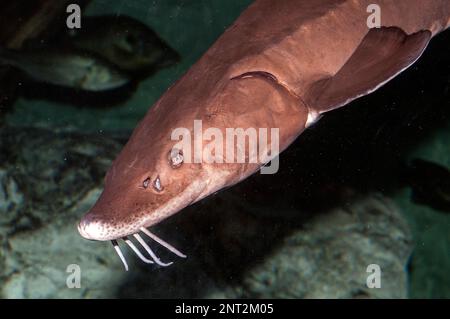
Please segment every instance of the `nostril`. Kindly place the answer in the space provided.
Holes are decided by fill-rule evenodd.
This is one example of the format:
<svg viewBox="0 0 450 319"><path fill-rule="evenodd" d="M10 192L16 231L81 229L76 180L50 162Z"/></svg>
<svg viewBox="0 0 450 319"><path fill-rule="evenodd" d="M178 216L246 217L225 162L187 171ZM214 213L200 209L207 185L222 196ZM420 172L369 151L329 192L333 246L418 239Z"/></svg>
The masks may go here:
<svg viewBox="0 0 450 319"><path fill-rule="evenodd" d="M164 189L161 183L161 181L159 176L158 175L153 184L154 189L158 192L164 191L162 190Z"/></svg>
<svg viewBox="0 0 450 319"><path fill-rule="evenodd" d="M147 189L150 183L150 178L148 178L144 180L143 183L143 188Z"/></svg>
<svg viewBox="0 0 450 319"><path fill-rule="evenodd" d="M159 178L159 174L154 180L152 183L153 189L158 192L162 192L164 189L164 187L162 185L160 177ZM146 189L150 186L151 180L150 176L143 181L142 187L145 189Z"/></svg>

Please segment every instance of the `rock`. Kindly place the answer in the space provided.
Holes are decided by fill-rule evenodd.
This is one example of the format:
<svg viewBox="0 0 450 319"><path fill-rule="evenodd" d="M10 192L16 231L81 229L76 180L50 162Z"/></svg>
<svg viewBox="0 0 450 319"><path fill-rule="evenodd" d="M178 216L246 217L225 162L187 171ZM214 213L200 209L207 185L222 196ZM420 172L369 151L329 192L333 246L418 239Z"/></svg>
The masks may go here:
<svg viewBox="0 0 450 319"><path fill-rule="evenodd" d="M8 225L12 223L16 216L15 212L19 211L23 208L24 198L23 194L19 190L18 184L14 178L6 170L2 169L0 171L0 225Z"/></svg>
<svg viewBox="0 0 450 319"><path fill-rule="evenodd" d="M53 297L114 296L114 292L106 293L98 283L102 277L104 283L110 284L109 276L114 273L114 269L109 270L108 263L116 261L113 255L106 252L106 245L93 246L90 242L80 241L75 225L81 214L89 208L99 195L103 177L113 158L121 148L120 144L110 139L92 136L87 137L79 134L61 134L39 129L17 129L5 127L0 130L1 142L0 149L1 158L0 177L0 226L2 230L2 253L5 264L1 269L0 279L2 298L49 298ZM66 267L74 263L83 264L84 269L92 269L89 276L83 276L86 289L68 289L66 285ZM121 271L116 269L119 275L113 278L120 278ZM102 254L110 259L102 260ZM102 294L95 294L99 289Z"/></svg>
<svg viewBox="0 0 450 319"><path fill-rule="evenodd" d="M404 269L412 249L412 240L407 226L395 206L386 198L374 196L361 199L345 208L338 208L317 217L306 223L303 228L292 232L281 241L280 247L260 264L244 275L240 297L301 298L407 298L407 275ZM367 269L370 264L380 265L381 271L381 289L369 289L366 284L368 274Z"/></svg>
<svg viewBox="0 0 450 319"><path fill-rule="evenodd" d="M348 203L336 203L335 207L311 214L303 214L297 206L287 214L282 214L287 208L267 203L257 209L248 207L252 201L242 201L250 188L256 187L251 180L194 205L155 227L153 231L189 255L186 260L177 258L160 247L154 247L163 260L171 260L176 263L167 269L141 263L128 248L124 252L131 268L127 274L124 270L110 243L88 241L81 238L76 230L76 222L95 202L101 191L103 176L122 145L112 138L66 133L55 133L39 129L21 130L5 127L0 130L1 143L0 188L0 225L1 229L0 290L2 298L90 298L125 297L154 298L171 297L244 298L403 298L407 296L407 281L405 267L412 248L412 239L408 228L396 206L389 199L377 194L356 195L346 199ZM366 287L367 266L375 263L381 267L381 289L370 289ZM69 289L66 283L71 273L67 271L69 265L79 265L81 272L81 288Z"/></svg>

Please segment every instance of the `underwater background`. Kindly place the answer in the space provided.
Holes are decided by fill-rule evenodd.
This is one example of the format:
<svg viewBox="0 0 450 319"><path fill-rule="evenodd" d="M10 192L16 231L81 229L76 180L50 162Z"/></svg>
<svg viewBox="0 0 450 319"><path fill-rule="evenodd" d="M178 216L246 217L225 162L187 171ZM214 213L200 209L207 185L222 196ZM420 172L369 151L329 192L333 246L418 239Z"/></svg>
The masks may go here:
<svg viewBox="0 0 450 319"><path fill-rule="evenodd" d="M215 297L249 297L324 298L328 297L429 298L450 298L450 292L450 174L444 175L450 167L450 30L433 39L421 59L409 69L376 92L327 115L305 133L281 156L279 176L252 176L248 181L194 205L156 227L157 231L187 254L189 258L164 269L144 265L135 260L126 274L109 243L84 241L77 233L76 222L94 202L100 191L104 173L148 108L179 78L189 69L252 1L246 0L131 0L93 0L82 13L86 15L126 15L145 23L180 55L180 61L140 81L130 96L118 105L103 107L73 105L43 98L19 97L12 106L2 110L0 185L0 296L4 298ZM383 287L377 291L365 287L366 266L379 261L383 264ZM80 264L82 271L82 289L67 289L68 264ZM416 174L407 164L418 158L425 160L430 169L425 174ZM414 190L427 193L421 201L412 199ZM447 200L446 207L435 207L436 196ZM445 195L435 195L442 184L447 186ZM433 163L444 169L433 170ZM130 254L128 260L138 259Z"/></svg>

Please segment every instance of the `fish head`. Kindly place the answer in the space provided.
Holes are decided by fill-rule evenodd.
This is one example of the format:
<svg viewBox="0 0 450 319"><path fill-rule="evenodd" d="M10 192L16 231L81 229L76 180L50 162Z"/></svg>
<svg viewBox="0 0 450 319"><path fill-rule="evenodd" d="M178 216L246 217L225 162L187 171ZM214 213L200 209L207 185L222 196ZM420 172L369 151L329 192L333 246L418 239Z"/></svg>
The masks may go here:
<svg viewBox="0 0 450 319"><path fill-rule="evenodd" d="M202 168L202 164L184 163L182 152L173 147L176 142L169 141L160 136L148 139L148 132L144 134L141 126L133 135L107 172L104 182L104 189L98 200L88 213L83 217L78 226L79 233L86 239L103 241L119 239L139 232L141 228L150 227L204 197L207 189L207 182L206 171Z"/></svg>
<svg viewBox="0 0 450 319"><path fill-rule="evenodd" d="M272 159L285 147L285 143L275 147L273 142L279 139L287 143L297 130L304 128L307 116L307 108L298 106L298 100L265 76L256 76L227 81L215 95L209 95L209 91L199 89L209 85L207 78L197 90L181 81L174 85L147 114L113 164L106 176L104 191L96 204L80 223L79 230L82 236L89 239L108 240L119 238L138 232L140 228L145 228L156 224L186 207L220 190L234 185L257 171L268 159L260 157L258 153L268 153ZM258 151L250 153L247 143L241 147L236 143L227 144L228 133L232 127L240 128L243 133L252 128L256 139L260 135L255 128L264 128L267 135L266 142L254 141ZM209 110L212 106L221 105L229 111L225 114L207 113L202 115L197 112L197 104L201 110ZM261 105L276 105L282 101L288 111L275 113L270 107L261 107ZM272 128L279 128L278 121L290 126L291 130L284 128L279 133L272 136ZM238 150L243 150L244 160L238 160ZM248 114L238 107L246 104ZM274 115L279 113L281 117L277 122ZM199 139L201 145L197 147ZM235 140L234 136L229 140Z"/></svg>
<svg viewBox="0 0 450 319"><path fill-rule="evenodd" d="M179 61L180 57L176 51L167 45L164 41L160 39L156 33L149 29L141 27L143 28L135 28L125 32L123 31L116 34L116 37L113 43L115 60L120 60L121 65L127 70L134 71L150 68L161 68L170 66Z"/></svg>

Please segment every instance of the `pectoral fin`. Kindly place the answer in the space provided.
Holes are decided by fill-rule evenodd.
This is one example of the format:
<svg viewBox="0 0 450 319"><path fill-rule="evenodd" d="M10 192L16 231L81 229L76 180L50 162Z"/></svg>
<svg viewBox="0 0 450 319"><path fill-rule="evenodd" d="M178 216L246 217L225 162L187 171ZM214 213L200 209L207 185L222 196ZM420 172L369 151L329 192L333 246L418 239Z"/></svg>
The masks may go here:
<svg viewBox="0 0 450 319"><path fill-rule="evenodd" d="M430 41L431 35L430 31L421 31L408 36L404 31L396 27L371 29L364 38L353 54L344 65L334 76L316 81L305 98L306 105L320 113L335 109L347 104L355 99L373 92L380 87L413 64L421 55Z"/></svg>

